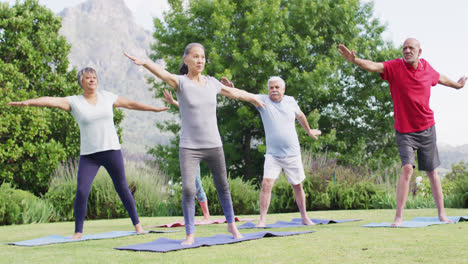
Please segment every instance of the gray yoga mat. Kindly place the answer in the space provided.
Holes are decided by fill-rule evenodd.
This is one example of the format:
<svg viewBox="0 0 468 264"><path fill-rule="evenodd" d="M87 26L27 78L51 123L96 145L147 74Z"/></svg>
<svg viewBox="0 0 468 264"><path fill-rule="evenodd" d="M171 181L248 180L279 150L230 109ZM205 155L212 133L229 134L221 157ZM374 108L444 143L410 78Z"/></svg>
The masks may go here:
<svg viewBox="0 0 468 264"><path fill-rule="evenodd" d="M396 227L391 225L393 224L388 222L378 223L371 223L364 225L361 226L364 227L377 227L406 228L418 228L432 225L451 224L447 222L441 222L438 217L416 217L409 221L403 221L402 225ZM447 217L454 223L462 222L464 221L468 221L468 216L453 216L451 217Z"/></svg>
<svg viewBox="0 0 468 264"><path fill-rule="evenodd" d="M115 238L134 235L140 235L133 231L110 231L112 232L101 233L97 234L83 235L82 239L71 239L71 236L52 235L35 239L17 242L10 242L5 244L21 246L37 246L53 244L62 243L78 242L83 241L89 240L104 239ZM146 233L163 233L178 232L182 230L160 231L155 231L151 230Z"/></svg>

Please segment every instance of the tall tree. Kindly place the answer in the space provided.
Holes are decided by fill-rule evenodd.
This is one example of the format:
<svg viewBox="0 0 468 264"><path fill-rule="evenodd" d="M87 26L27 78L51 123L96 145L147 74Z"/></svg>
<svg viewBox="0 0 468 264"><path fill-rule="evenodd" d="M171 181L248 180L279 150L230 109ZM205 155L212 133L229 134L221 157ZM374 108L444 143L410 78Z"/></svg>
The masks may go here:
<svg viewBox="0 0 468 264"><path fill-rule="evenodd" d="M14 186L31 191L37 194L43 193L47 190L50 177L61 161L79 155L79 145L80 137L78 128L74 119L69 113L56 109L28 107L24 108L8 107L7 102L18 101L43 96L65 96L78 94L82 92L76 80L76 71L70 67L67 57L70 51L70 47L67 43L65 38L58 34L61 24L61 18L54 15L52 11L40 5L37 0L17 1L11 8L8 3L0 3L0 165L0 182L11 182Z"/></svg>
<svg viewBox="0 0 468 264"><path fill-rule="evenodd" d="M266 81L275 74L286 80L286 94L294 96L314 127L318 126L324 133L318 141L313 141L300 132L301 145L316 151L327 151L345 163L362 164L378 160L393 161L396 148L393 144L393 120L390 93L378 76L356 70L345 63L337 51L338 43L344 43L355 48L358 54L370 59L380 61L395 57L397 51L380 37L385 29L378 20L372 18L372 4L353 0L206 0L193 1L169 0L171 8L162 21L156 18L154 38L158 41L153 47L152 59L164 59L170 72L177 72L185 45L191 42L200 42L205 46L207 59L206 74L219 78L225 76L233 80L236 87L254 93L267 93ZM226 154L227 163L231 176L242 176L247 179L254 177L260 179L262 168L262 156L265 151L263 129L259 115L254 107L227 98L219 97L218 122ZM166 162L174 162L169 167L177 167L177 146L159 146L149 151ZM158 96L166 85L152 80ZM178 132L177 121L161 127ZM177 136L172 143L177 144Z"/></svg>

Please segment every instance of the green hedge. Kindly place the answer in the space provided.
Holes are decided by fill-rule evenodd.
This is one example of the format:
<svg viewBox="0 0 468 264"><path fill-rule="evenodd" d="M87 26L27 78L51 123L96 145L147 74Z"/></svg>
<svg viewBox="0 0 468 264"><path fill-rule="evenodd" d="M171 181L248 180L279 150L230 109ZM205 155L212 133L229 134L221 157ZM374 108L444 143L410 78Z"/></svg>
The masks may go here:
<svg viewBox="0 0 468 264"><path fill-rule="evenodd" d="M0 225L21 224L36 223L40 222L42 223L52 221L55 215L54 209L52 205L46 201L40 199L29 192L12 188L9 183L3 183L0 187Z"/></svg>

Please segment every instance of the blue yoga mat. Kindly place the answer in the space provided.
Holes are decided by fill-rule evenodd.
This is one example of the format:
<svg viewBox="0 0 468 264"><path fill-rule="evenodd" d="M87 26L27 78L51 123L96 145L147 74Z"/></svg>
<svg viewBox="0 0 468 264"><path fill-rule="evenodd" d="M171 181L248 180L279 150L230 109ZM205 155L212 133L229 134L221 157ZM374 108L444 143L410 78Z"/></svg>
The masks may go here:
<svg viewBox="0 0 468 264"><path fill-rule="evenodd" d="M451 224L447 222L441 222L438 217L416 217L409 221L403 221L402 225L400 226L394 227L396 226L390 226L393 224L388 222L378 223L371 223L364 225L361 226L364 227L377 227L406 228L413 228L424 227L432 225ZM451 217L447 217L455 223L457 223L463 221L468 221L468 216L455 216Z"/></svg>
<svg viewBox="0 0 468 264"><path fill-rule="evenodd" d="M21 246L36 246L61 243L77 242L89 240L104 239L115 238L134 235L140 235L133 231L111 231L111 232L87 235L83 235L82 239L71 239L71 236L52 235L35 239L17 242L10 242L5 244ZM178 232L181 230L163 231L151 231L146 232L149 233L161 233Z"/></svg>
<svg viewBox="0 0 468 264"><path fill-rule="evenodd" d="M243 234L243 238L239 239L235 239L230 235L222 235L218 234L211 237L207 237L195 238L194 244L190 245L180 245L183 239L179 240L175 240L166 238L160 238L152 242L148 243L132 245L123 247L114 248L120 250L145 251L160 252L164 252L180 250L185 249L196 248L204 246L211 246L216 245L237 243L245 241L253 240L268 237L277 237L297 235L302 234L316 232L314 231L305 231L303 232L261 232L255 233Z"/></svg>
<svg viewBox="0 0 468 264"><path fill-rule="evenodd" d="M252 222L248 222L240 226L238 226L238 229L243 229L264 228L275 228L292 227L307 226L302 224L302 219L300 218L295 218L291 220L293 221L288 222L284 221L278 221L273 224L268 224L264 227L256 227L256 224ZM325 224L342 223L349 222L360 221L360 219L355 219L337 220L319 219L315 219L312 218L310 219L313 223L318 224Z"/></svg>

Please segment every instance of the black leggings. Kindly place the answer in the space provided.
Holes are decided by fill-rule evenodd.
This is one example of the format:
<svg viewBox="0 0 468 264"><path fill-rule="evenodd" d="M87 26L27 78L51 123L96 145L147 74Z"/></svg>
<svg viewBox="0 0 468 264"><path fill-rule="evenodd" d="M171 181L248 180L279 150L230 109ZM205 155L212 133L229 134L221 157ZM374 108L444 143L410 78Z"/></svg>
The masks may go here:
<svg viewBox="0 0 468 264"><path fill-rule="evenodd" d="M138 224L139 220L135 204L134 199L127 185L123 160L122 154L120 150L110 150L86 155L81 155L80 158L78 171L76 195L74 205L75 229L75 233L82 233L84 220L86 215L87 203L92 183L100 167L103 166L109 174L113 182L115 188L125 208L129 214L133 224L134 225Z"/></svg>

